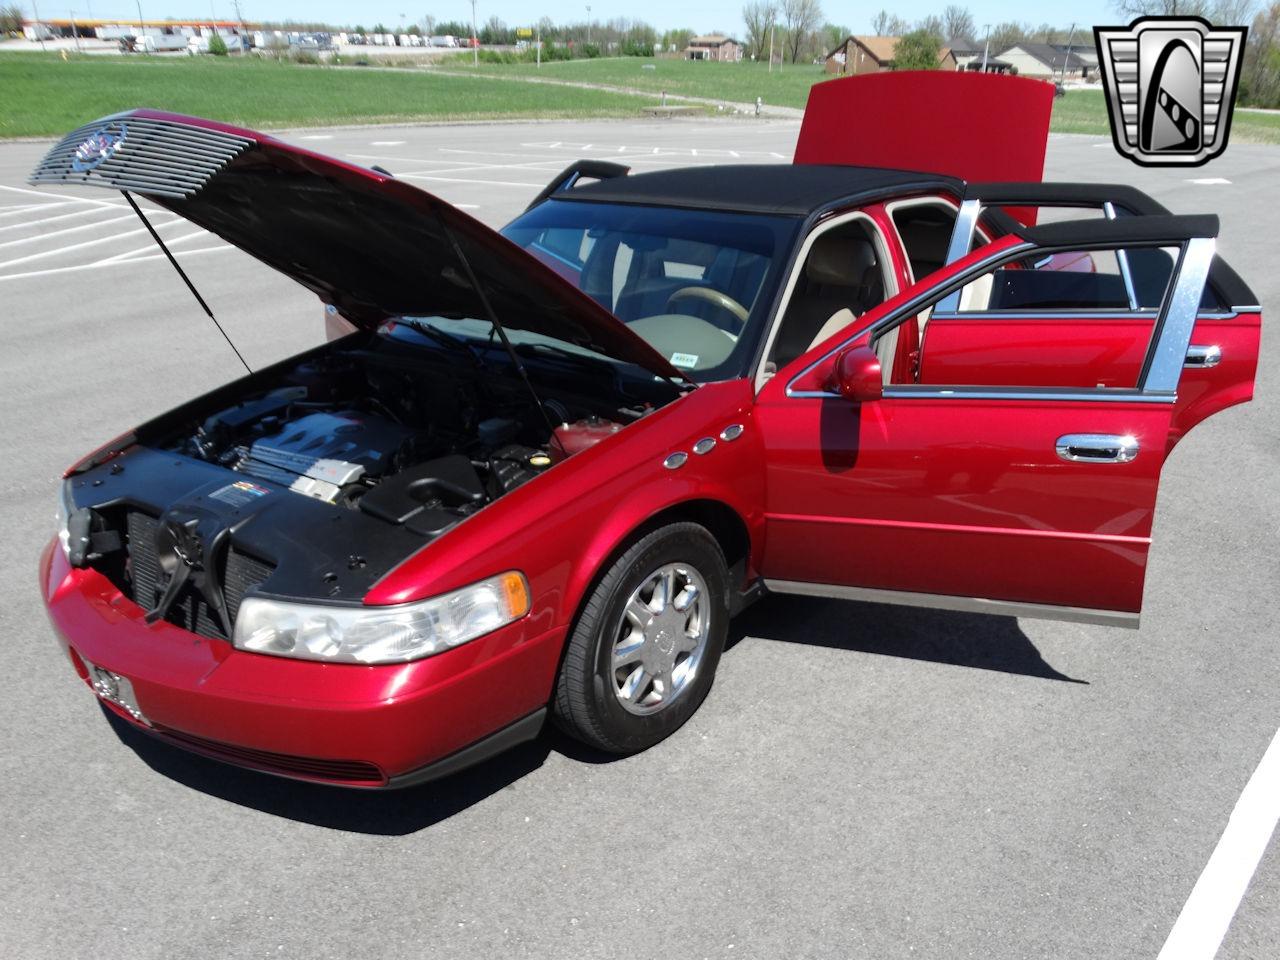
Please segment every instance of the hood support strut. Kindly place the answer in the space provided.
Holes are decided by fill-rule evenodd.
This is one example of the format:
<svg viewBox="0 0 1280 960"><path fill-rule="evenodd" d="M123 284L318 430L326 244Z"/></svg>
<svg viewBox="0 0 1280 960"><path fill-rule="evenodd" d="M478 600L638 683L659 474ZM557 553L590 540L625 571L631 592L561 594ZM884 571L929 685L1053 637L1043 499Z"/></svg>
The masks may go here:
<svg viewBox="0 0 1280 960"><path fill-rule="evenodd" d="M483 288L480 284L469 261L445 219L437 213L437 219L463 269L472 288L476 293L487 316L497 334L548 428L553 435L556 427L547 412L528 375L524 365L515 351L497 314Z"/></svg>
<svg viewBox="0 0 1280 960"><path fill-rule="evenodd" d="M136 202L128 191L120 191L154 240L204 311L223 337L247 372L252 374L253 372L230 338L217 320L211 309L203 298Z"/></svg>

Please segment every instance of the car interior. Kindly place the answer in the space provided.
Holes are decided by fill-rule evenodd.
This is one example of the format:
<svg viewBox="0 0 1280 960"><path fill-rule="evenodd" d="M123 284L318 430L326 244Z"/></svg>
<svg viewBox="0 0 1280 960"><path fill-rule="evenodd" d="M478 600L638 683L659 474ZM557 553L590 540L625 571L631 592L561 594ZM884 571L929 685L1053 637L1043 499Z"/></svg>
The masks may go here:
<svg viewBox="0 0 1280 960"><path fill-rule="evenodd" d="M887 264L882 264L872 224L860 218L827 230L814 240L793 290L770 353L770 359L777 369L797 358L856 318L886 300ZM891 357L895 344L885 344L886 356Z"/></svg>
<svg viewBox="0 0 1280 960"><path fill-rule="evenodd" d="M913 280L917 281L940 269L945 265L947 253L957 214L952 206L936 201L897 206L892 212L891 217L908 258Z"/></svg>

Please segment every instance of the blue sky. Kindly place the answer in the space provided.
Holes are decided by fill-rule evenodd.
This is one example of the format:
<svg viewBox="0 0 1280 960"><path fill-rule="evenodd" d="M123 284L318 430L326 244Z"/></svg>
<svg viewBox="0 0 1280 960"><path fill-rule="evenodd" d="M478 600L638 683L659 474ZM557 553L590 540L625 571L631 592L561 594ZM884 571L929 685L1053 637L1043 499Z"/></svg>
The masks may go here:
<svg viewBox="0 0 1280 960"><path fill-rule="evenodd" d="M362 23L367 27L380 20L392 28L404 13L407 22L414 22L429 13L439 20L470 20L471 8L468 0L305 0L240 0L245 19L287 20L319 20L336 23ZM644 19L661 29L687 26L704 33L716 29L740 35L743 0L705 0L692 4L684 0L649 0L643 3L593 0L591 17L594 22L619 17ZM1085 0L1060 6L1040 7L1015 0L994 0L966 4L981 30L983 23L1013 20L1038 23L1060 21L1064 28L1076 19L1084 26L1121 21L1106 0ZM870 32L871 19L883 7L910 21L941 11L950 0L873 0L869 3L827 2L822 3L827 20L852 27L855 32ZM511 25L520 25L545 15L560 23L586 20L586 4L577 0L544 0L534 5L525 0L477 0L477 18L481 23L495 14ZM200 17L235 18L232 0L141 0L143 13L148 19L167 17ZM133 0L37 0L42 17L67 17L72 7L78 16L87 16L90 9L96 18L137 19ZM32 0L18 0L30 14Z"/></svg>

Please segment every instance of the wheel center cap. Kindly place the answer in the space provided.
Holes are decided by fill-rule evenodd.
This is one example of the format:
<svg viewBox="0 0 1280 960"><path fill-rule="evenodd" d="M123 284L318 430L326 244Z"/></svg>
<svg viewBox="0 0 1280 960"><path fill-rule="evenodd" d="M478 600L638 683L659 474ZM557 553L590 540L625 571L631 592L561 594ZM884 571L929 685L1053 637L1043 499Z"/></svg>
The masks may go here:
<svg viewBox="0 0 1280 960"><path fill-rule="evenodd" d="M658 651L665 656L670 656L674 650L676 639L674 634L670 630L665 627L660 627L657 631L653 639L654 644Z"/></svg>

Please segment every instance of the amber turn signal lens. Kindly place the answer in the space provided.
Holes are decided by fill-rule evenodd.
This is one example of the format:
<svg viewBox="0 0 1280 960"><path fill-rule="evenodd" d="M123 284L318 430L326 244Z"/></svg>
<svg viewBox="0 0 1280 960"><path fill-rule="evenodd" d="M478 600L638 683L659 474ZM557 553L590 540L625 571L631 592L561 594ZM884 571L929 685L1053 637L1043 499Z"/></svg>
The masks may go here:
<svg viewBox="0 0 1280 960"><path fill-rule="evenodd" d="M509 572L501 575L500 580L509 615L513 619L524 616L529 610L530 605L529 592L526 580L521 573Z"/></svg>

